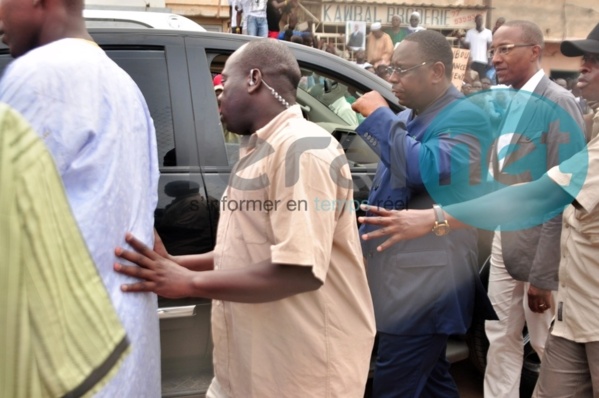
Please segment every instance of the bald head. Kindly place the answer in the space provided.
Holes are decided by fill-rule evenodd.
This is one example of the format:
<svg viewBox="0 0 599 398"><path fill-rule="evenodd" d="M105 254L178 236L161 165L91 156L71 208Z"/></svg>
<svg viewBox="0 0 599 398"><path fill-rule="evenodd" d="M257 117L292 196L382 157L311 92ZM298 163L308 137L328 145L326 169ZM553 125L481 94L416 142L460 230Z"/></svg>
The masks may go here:
<svg viewBox="0 0 599 398"><path fill-rule="evenodd" d="M285 43L274 39L257 39L249 42L241 47L229 57L222 72L224 80L224 89L221 95L221 115L229 130L242 135L251 134L268 123L282 111L295 103L297 89L301 76L300 68L295 58Z"/></svg>
<svg viewBox="0 0 599 398"><path fill-rule="evenodd" d="M239 64L248 71L255 68L260 70L266 81L274 87L282 94L285 92L292 92L294 96L301 77L300 69L296 59L288 47L279 40L271 39L264 39L260 40L253 40L243 46L238 50Z"/></svg>

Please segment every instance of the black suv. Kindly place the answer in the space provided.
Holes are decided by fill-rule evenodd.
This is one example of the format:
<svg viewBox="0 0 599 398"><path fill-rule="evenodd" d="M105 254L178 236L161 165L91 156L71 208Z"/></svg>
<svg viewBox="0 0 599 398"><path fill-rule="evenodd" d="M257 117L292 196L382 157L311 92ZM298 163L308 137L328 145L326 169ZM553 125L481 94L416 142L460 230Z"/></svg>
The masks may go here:
<svg viewBox="0 0 599 398"><path fill-rule="evenodd" d="M155 215L155 225L172 255L208 252L214 247L219 211L219 200L227 183L231 167L237 159L237 142L224 132L220 120L212 78L222 71L226 59L239 47L253 38L246 36L221 33L122 29L91 29L93 38L115 62L131 75L146 98L156 129L160 169L159 200ZM338 115L328 106L342 95L351 101L371 89L381 93L395 113L401 110L389 84L375 75L339 57L305 46L288 43L298 61L303 77L297 92L297 100L306 118L322 126L340 141L345 150L352 171L356 204L367 199L378 158L354 132L355 125ZM212 377L212 343L210 335L210 300L202 299L170 300L159 298L159 309L162 357L162 384L164 397L187 396L202 397ZM447 353L451 362L467 358L469 353L465 338L457 337L450 341ZM473 334L477 350L471 350L479 365L484 367L485 339L480 321L476 323L478 332ZM0 70L12 60L6 47L0 44Z"/></svg>

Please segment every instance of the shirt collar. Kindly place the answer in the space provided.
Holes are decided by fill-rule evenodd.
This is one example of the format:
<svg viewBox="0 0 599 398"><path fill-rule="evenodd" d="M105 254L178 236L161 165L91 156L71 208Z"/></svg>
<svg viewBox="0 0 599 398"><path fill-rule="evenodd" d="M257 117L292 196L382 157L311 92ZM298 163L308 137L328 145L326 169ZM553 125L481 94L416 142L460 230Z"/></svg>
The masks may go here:
<svg viewBox="0 0 599 398"><path fill-rule="evenodd" d="M534 92L541 80L544 76L544 72L543 69L539 69L524 85L521 89L521 90L530 92Z"/></svg>
<svg viewBox="0 0 599 398"><path fill-rule="evenodd" d="M254 133L250 135L244 148L244 154L255 148L260 141L267 141L288 122L288 120L295 118L302 118L303 116L299 105L295 104L281 112L268 123Z"/></svg>

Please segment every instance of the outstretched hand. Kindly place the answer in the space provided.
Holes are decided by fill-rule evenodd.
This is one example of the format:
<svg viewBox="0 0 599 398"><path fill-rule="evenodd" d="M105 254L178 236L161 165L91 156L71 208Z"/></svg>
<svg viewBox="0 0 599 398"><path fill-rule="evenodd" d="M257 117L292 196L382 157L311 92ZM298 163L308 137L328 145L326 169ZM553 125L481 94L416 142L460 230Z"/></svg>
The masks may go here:
<svg viewBox="0 0 599 398"><path fill-rule="evenodd" d="M362 116L367 117L371 114L376 110L382 107L389 107L389 105L381 94L375 91L371 91L364 94L357 99L352 105L352 110L361 114Z"/></svg>
<svg viewBox="0 0 599 398"><path fill-rule="evenodd" d="M375 215L373 216L363 216L358 218L359 223L382 226L379 229L362 235L362 240L369 240L386 236L390 236L387 240L377 247L377 251L381 252L399 241L404 240L417 238L425 235L431 231L434 224L435 218L433 209L423 210L389 210L382 208L362 205L361 209Z"/></svg>
<svg viewBox="0 0 599 398"><path fill-rule="evenodd" d="M136 251L129 251L119 247L115 249L116 256L136 264L132 266L114 263L114 271L137 278L142 279L142 281L135 283L122 285L121 290L125 292L154 292L161 296L169 298L178 298L190 296L191 288L191 274L192 272L146 246L131 234L127 234L125 240ZM167 251L160 249L160 243L156 248L164 254Z"/></svg>

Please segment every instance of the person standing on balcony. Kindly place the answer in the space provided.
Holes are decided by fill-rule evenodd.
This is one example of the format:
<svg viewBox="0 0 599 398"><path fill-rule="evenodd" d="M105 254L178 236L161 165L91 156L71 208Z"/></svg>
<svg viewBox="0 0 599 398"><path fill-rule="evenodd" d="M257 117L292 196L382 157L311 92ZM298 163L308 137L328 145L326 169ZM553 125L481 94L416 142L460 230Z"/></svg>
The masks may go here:
<svg viewBox="0 0 599 398"><path fill-rule="evenodd" d="M391 27L384 31L391 37L394 47L400 42L408 35L408 31L406 28L401 26L402 20L399 15L393 15L391 22Z"/></svg>
<svg viewBox="0 0 599 398"><path fill-rule="evenodd" d="M461 42L465 48L470 49L470 56L472 60L471 67L474 71L478 72L479 78L486 77L486 74L489 67L487 51L492 41L492 32L483 26L483 18L481 14L477 14L475 17L475 28L469 29L466 33L465 38L462 38Z"/></svg>
<svg viewBox="0 0 599 398"><path fill-rule="evenodd" d="M366 45L367 61L375 67L380 64L387 65L389 64L393 53L393 43L390 36L386 33L382 31L382 26L380 22L373 22L370 27L370 32L367 38Z"/></svg>

